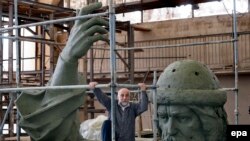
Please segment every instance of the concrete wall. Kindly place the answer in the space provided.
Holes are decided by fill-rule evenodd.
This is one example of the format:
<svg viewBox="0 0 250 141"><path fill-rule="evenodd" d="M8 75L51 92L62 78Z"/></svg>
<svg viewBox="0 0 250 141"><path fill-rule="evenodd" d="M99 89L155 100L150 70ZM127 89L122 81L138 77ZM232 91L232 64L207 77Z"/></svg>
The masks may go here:
<svg viewBox="0 0 250 141"><path fill-rule="evenodd" d="M135 31L135 47L155 46L172 45L191 44L205 42L232 40L232 33L233 27L231 15L220 15L218 16L214 16L194 18L174 20L136 24L135 27L141 27L145 29L149 29L152 31ZM135 52L135 72L158 70L163 70L166 66L174 61L185 59L191 59L201 61L217 72L226 71L233 72L233 41L221 44L192 45L185 47L180 47L143 49L141 52ZM238 66L240 71L250 71L250 13L238 15L237 21L238 23L238 42L237 42L239 54L239 64ZM109 56L109 50L95 50L95 58L94 71L97 73L110 73L109 67L110 63ZM123 32L120 35L118 32L116 37L118 42L127 44L127 33ZM127 70L122 61L118 57L117 62L117 68L118 72L123 72ZM122 51L118 51L123 58L128 58L128 52ZM101 45L100 47L108 49L108 45Z"/></svg>
<svg viewBox="0 0 250 141"><path fill-rule="evenodd" d="M151 31L150 32L146 32L138 31L135 33L135 41L141 41L150 40L163 39L170 38L185 37L196 36L212 34L231 33L233 28L232 29L233 25L232 16L230 15L221 15L217 16L213 16L194 18L186 19L172 20L157 22L146 23L140 24L136 24L136 26L151 29ZM242 15L238 15L237 21L238 23L238 29L237 27L238 32L249 31L250 29L250 13L246 13Z"/></svg>
<svg viewBox="0 0 250 141"><path fill-rule="evenodd" d="M239 93L238 97L239 105L239 124L250 124L250 110L249 112L250 104L250 90L249 86L250 82L250 74L240 74L239 77ZM225 109L227 113L228 117L229 124L234 124L235 122L235 116L234 112L235 108L235 95L233 91L227 93L227 102L225 105ZM234 87L234 75L217 75L222 87L226 88L230 88Z"/></svg>

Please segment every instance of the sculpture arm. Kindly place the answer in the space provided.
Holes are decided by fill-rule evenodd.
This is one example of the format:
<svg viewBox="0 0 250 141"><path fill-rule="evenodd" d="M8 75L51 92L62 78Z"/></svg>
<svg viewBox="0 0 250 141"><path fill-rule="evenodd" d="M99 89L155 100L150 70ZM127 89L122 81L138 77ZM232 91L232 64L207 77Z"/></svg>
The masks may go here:
<svg viewBox="0 0 250 141"><path fill-rule="evenodd" d="M19 109L21 118L19 124L29 135L34 141L76 141L80 140L79 129L79 117L77 114L78 107L80 107L83 103L83 99L84 89L64 90L57 89L57 90L34 91L28 93L23 92L18 98L16 102L17 108ZM107 21L99 17L100 18L96 18L77 20L71 31L68 41L65 47L59 57L57 65L53 76L51 80L50 85L54 86L57 85L72 85L80 83L78 76L77 70L78 66L78 59L85 55L93 43L98 40L106 40L108 39L103 35L107 33L107 31L103 26L107 26ZM101 2L96 4L90 5L80 11L78 15L85 15L91 13L92 11L101 7Z"/></svg>
<svg viewBox="0 0 250 141"><path fill-rule="evenodd" d="M85 55L86 55L88 50L89 50L93 43L99 40L108 41L108 40L105 34L108 32L104 27L104 26L108 26L108 22L104 19L100 17L96 17L94 18L77 20L74 25L72 29L66 45L62 52L61 52L53 77L51 81L51 85L72 85L77 84L77 79L78 59L79 59ZM81 9L78 15L80 16L89 14L93 12L95 10L100 8L101 7L101 3L95 3L97 4L90 5L87 7Z"/></svg>
<svg viewBox="0 0 250 141"><path fill-rule="evenodd" d="M78 62L76 61L69 62L64 59L62 55L61 54L58 58L58 60L56 68L52 78L51 83L50 85L54 86L59 85L74 85L78 84L78 72L77 74L78 68Z"/></svg>

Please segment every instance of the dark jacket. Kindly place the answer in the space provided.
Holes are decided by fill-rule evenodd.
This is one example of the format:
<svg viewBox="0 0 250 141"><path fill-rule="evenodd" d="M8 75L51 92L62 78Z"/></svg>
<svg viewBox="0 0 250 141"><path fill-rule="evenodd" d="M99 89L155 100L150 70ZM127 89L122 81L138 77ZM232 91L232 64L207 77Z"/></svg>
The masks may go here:
<svg viewBox="0 0 250 141"><path fill-rule="evenodd" d="M136 103L130 102L130 106L126 108L125 108L124 112L122 109L118 104L118 100L115 101L116 105L115 112L115 127L116 133L115 131L116 141L135 141L135 118L142 113L147 110L148 106L148 99L147 95L145 91L142 91L141 95L141 99L139 103ZM109 113L109 119L111 116L111 98L104 94L103 93L100 88L95 88L94 91L94 93L100 103L104 106L105 106Z"/></svg>

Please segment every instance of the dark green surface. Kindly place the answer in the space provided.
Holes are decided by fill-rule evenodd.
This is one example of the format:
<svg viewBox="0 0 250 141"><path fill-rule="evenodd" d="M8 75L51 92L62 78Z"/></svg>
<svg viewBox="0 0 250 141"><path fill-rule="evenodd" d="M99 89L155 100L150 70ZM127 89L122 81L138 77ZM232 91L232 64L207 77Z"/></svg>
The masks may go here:
<svg viewBox="0 0 250 141"><path fill-rule="evenodd" d="M83 104L83 98L84 90L82 89L80 90L57 90L35 91L23 92L17 100L16 104L21 116L20 125L28 134L35 141L76 141L80 140L79 127L80 123L79 122L77 113L78 111L78 107ZM57 64L54 74L50 81L50 86L71 85L82 84L86 84L82 81L84 80L78 73L78 60L85 55L94 42L99 40L108 41L105 35L108 31L102 26L108 26L108 22L100 17L94 17L96 18L77 20L71 31L68 41L59 58ZM101 3L96 3L80 10L79 15L86 15L91 13L95 10L101 8Z"/></svg>
<svg viewBox="0 0 250 141"><path fill-rule="evenodd" d="M177 61L169 65L164 71L159 78L157 85L158 85L156 99L157 97L157 113L159 118L157 122L160 135L162 140L167 141L226 141L226 134L227 116L223 107L226 101L226 92L219 90L219 83L216 76L211 72L211 70L201 63L196 61L190 60L183 60L181 61Z"/></svg>

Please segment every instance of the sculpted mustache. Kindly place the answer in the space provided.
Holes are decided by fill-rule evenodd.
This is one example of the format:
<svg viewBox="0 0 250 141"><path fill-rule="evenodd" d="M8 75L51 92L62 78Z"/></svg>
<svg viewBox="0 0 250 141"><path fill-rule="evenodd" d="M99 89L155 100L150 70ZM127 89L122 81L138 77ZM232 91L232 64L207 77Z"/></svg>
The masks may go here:
<svg viewBox="0 0 250 141"><path fill-rule="evenodd" d="M168 136L161 141L176 141L176 139L172 136Z"/></svg>

